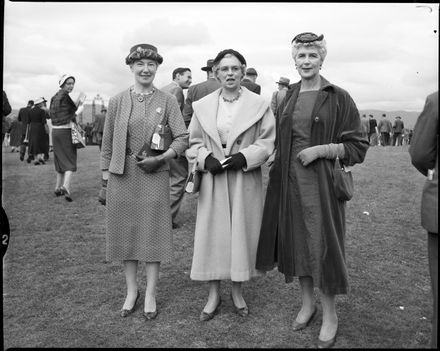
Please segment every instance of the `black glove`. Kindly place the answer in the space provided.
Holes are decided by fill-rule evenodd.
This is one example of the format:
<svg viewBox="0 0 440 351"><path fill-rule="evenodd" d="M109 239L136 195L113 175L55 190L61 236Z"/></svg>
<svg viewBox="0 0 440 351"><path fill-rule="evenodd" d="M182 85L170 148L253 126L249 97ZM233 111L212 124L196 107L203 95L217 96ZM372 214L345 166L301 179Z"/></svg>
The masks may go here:
<svg viewBox="0 0 440 351"><path fill-rule="evenodd" d="M211 174L215 176L215 175L223 172L224 170L219 160L213 157L211 153L210 155L207 156L205 160L205 167Z"/></svg>
<svg viewBox="0 0 440 351"><path fill-rule="evenodd" d="M98 199L98 200L101 204L105 206L106 204L106 192L108 180L101 179L101 184L102 186L99 192Z"/></svg>
<svg viewBox="0 0 440 351"><path fill-rule="evenodd" d="M146 173L151 173L155 171L160 167L166 162L165 159L158 157L159 156L150 157L146 156L143 160L137 162L137 165L143 169Z"/></svg>
<svg viewBox="0 0 440 351"><path fill-rule="evenodd" d="M230 155L230 157L224 164L226 170L240 170L247 165L246 159L242 153L239 152L234 154Z"/></svg>

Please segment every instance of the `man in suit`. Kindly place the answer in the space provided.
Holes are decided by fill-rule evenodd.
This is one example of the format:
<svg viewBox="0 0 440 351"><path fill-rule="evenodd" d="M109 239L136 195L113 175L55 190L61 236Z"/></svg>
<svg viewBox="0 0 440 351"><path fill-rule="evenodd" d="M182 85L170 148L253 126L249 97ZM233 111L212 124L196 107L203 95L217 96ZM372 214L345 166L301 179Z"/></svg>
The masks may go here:
<svg viewBox="0 0 440 351"><path fill-rule="evenodd" d="M182 113L185 124L188 129L193 113L192 104L207 95L220 88L220 84L216 79L212 70L213 66L213 59L209 59L206 66L201 68L201 70L207 72L207 81L190 86L188 90ZM188 161L184 155L180 161L181 165L179 169L179 177L175 181L171 180L171 190L170 194L172 219L173 229L178 227L176 220L184 193L184 189L187 177L188 177ZM176 160L172 160L169 165L172 166L171 162L177 163Z"/></svg>
<svg viewBox="0 0 440 351"><path fill-rule="evenodd" d="M383 114L382 115L382 119L379 121L378 128L381 138L381 142L382 146L386 146L390 145L390 137L392 133L392 125L389 119L388 120L385 113Z"/></svg>
<svg viewBox="0 0 440 351"><path fill-rule="evenodd" d="M23 161L26 152L27 146L24 142L29 122L29 113L32 108L34 104L34 100L29 100L27 106L20 109L18 113L18 119L22 124L22 129L21 134L22 134L20 150L20 160ZM30 163L33 158L33 156L28 153L28 157L27 162Z"/></svg>
<svg viewBox="0 0 440 351"><path fill-rule="evenodd" d="M402 135L404 127L404 124L400 116L396 116L395 119L395 121L393 127L393 140L392 145L394 146L402 146ZM397 145L396 144L397 141Z"/></svg>
<svg viewBox="0 0 440 351"><path fill-rule="evenodd" d="M178 227L176 219L184 194L185 186L188 175L188 162L184 153L182 155L174 159L169 159L170 171L170 197L172 220L173 229ZM183 111L184 105L184 96L183 89L188 89L192 81L191 70L188 68L179 67L174 70L172 74L172 82L169 84L161 88L161 90L169 93L176 97L181 111Z"/></svg>
<svg viewBox="0 0 440 351"><path fill-rule="evenodd" d="M278 85L278 90L272 93L271 108L273 113L276 117L276 112L279 106L283 100L289 87L290 79L281 76L278 82L276 82Z"/></svg>
<svg viewBox="0 0 440 351"><path fill-rule="evenodd" d="M248 68L246 71L245 75L241 82L241 85L246 87L249 90L255 93L260 95L261 91L261 86L255 83L258 75L256 70L253 68Z"/></svg>
<svg viewBox="0 0 440 351"><path fill-rule="evenodd" d="M409 150L413 166L427 178L423 190L421 204L421 225L428 233L428 259L430 276L433 295L433 314L432 325L431 348L437 349L438 323L438 126L438 91L427 97L424 108L418 119L414 128L414 132Z"/></svg>
<svg viewBox="0 0 440 351"><path fill-rule="evenodd" d="M161 88L160 90L167 92L175 96L178 102L181 111L183 110L184 104L184 98L183 89L188 89L192 81L191 70L188 68L179 67L174 70L172 74L172 82L169 84Z"/></svg>

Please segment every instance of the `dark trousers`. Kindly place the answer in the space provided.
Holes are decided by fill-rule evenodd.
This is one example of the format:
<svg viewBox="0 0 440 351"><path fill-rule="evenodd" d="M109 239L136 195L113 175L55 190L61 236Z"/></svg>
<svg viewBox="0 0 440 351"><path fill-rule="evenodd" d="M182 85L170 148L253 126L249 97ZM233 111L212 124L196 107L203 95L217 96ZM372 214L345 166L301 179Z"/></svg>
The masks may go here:
<svg viewBox="0 0 440 351"><path fill-rule="evenodd" d="M400 133L394 133L393 136L393 146L396 146L396 140L397 142L397 146L402 146L402 134Z"/></svg>
<svg viewBox="0 0 440 351"><path fill-rule="evenodd" d="M437 338L438 332L437 328L438 314L438 234L428 232L428 254L429 270L431 279L431 283L433 295L433 308L432 329L431 344L431 348L437 348Z"/></svg>
<svg viewBox="0 0 440 351"><path fill-rule="evenodd" d="M184 154L177 158L169 160L170 168L170 195L171 211L172 219L173 223L176 223L176 218L178 214L180 207L185 191L185 187L186 181L188 177L188 162Z"/></svg>
<svg viewBox="0 0 440 351"><path fill-rule="evenodd" d="M387 132L383 132L379 133L381 134L381 140L382 146L388 146L390 143L390 134Z"/></svg>

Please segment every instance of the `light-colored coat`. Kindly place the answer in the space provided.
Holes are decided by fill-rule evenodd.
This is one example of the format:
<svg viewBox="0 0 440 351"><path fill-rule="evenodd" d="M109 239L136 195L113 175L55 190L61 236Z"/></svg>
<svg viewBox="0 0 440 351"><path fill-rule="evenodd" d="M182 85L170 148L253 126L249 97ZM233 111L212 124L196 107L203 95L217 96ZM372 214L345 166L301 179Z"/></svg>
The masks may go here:
<svg viewBox="0 0 440 351"><path fill-rule="evenodd" d="M242 102L228 136L226 149L223 149L217 128L217 113L221 88L193 103L194 113L189 127L190 139L190 147L186 153L189 162L197 162L197 169L204 172L202 178L198 201L191 280L215 280L230 279L234 281L245 281L258 274L255 268L256 253L261 223L264 196L262 180L261 165L265 163L274 150L275 132L275 120L269 105L263 98L243 87ZM205 170L205 159L211 152L216 159L223 160L227 155L240 152L246 157L247 166L240 171L227 171L215 176Z"/></svg>

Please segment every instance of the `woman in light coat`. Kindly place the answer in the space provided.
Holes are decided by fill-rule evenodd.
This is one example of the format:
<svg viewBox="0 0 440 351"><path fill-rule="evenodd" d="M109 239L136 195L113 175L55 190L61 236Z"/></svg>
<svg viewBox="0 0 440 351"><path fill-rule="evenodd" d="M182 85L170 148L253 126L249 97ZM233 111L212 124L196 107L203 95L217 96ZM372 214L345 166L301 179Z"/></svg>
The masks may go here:
<svg viewBox="0 0 440 351"><path fill-rule="evenodd" d="M232 279L232 297L236 313L245 318L249 311L242 294L242 283L256 276L255 261L264 200L261 167L272 153L274 149L275 131L275 120L269 105L263 98L240 85L246 66L246 62L243 56L235 50L229 49L220 52L214 60L214 72L222 87L193 104L194 112L189 128L190 136L190 147L186 153L190 162L196 162L197 169L203 172L198 203L195 233L194 253L190 279L209 282L209 293L208 300L200 316L202 322L213 318L221 302L219 292L220 280Z"/></svg>

